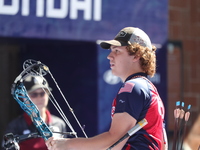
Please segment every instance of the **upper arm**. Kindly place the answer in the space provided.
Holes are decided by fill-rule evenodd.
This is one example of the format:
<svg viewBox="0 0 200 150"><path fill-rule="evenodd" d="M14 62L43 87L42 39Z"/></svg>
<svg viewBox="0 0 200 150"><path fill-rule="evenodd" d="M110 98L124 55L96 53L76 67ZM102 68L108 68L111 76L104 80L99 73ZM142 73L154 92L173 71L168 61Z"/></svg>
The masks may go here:
<svg viewBox="0 0 200 150"><path fill-rule="evenodd" d="M123 113L115 113L112 120L111 126L109 130L110 134L114 137L115 137L116 142L117 141L128 132L131 128L135 126L136 122L136 119L129 115L129 114L125 112ZM118 149L123 147L125 143L128 139L126 139L116 146L117 150Z"/></svg>

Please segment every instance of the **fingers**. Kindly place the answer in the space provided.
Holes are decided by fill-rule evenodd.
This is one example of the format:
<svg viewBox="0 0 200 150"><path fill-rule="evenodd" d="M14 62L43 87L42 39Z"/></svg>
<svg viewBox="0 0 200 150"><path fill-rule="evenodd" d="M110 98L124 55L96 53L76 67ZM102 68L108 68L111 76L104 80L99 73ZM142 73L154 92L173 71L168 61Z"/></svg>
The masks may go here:
<svg viewBox="0 0 200 150"><path fill-rule="evenodd" d="M51 137L47 139L45 143L48 145L50 144L50 143L53 139L53 137Z"/></svg>
<svg viewBox="0 0 200 150"><path fill-rule="evenodd" d="M45 143L48 149L49 150L53 150L53 145L55 144L54 137L50 137Z"/></svg>
<svg viewBox="0 0 200 150"><path fill-rule="evenodd" d="M66 148L66 141L69 139L64 138L52 137L48 139L48 141L47 139L45 143L48 149L49 150L62 150Z"/></svg>

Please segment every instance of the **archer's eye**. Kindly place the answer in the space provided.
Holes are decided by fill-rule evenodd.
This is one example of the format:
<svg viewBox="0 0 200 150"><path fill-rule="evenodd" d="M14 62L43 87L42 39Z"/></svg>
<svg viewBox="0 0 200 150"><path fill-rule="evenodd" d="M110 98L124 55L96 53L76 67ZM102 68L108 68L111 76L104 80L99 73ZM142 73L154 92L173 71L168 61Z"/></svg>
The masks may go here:
<svg viewBox="0 0 200 150"><path fill-rule="evenodd" d="M118 53L120 51L116 49L115 52Z"/></svg>

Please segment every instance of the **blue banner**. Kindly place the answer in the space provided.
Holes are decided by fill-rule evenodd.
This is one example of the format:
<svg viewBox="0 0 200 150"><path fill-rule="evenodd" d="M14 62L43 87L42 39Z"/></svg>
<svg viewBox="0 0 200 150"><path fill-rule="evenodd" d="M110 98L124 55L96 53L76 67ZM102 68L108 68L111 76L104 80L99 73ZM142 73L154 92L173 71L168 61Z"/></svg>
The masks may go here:
<svg viewBox="0 0 200 150"><path fill-rule="evenodd" d="M100 133L108 129L111 121L110 114L112 100L116 95L121 83L120 79L112 75L109 68L109 62L106 58L109 52L106 50L102 50L99 46L93 45L98 40L108 40L113 39L120 29L129 26L138 27L145 31L149 36L152 42L158 49L156 53L157 55L157 73L152 80L158 89L165 104L166 104L166 86L167 88L166 79L166 49L165 44L168 38L168 0L92 0L0 0L0 37L17 37L29 39L33 38L62 40L67 41L69 45L64 47L69 50L64 50L60 53L58 47L63 48L64 42L62 45L58 44L54 47L47 42L48 48L46 51L52 58L54 58L56 63L60 62L62 66L70 65L66 67L71 69L70 73L65 72L65 75L59 74L61 82L63 78L69 79L73 82L75 77L77 82L74 86L73 90L69 92L70 94L69 99L73 97L77 106L78 115L79 113L82 119L87 115L88 119L95 118L90 122L94 123L90 125L86 124L86 130L90 130L92 136L96 129L96 125L93 124L98 120L98 132ZM45 52L43 46L39 47L33 47L33 45L29 46L32 47L32 51L26 54L23 54L23 56L31 54L29 58L35 56L36 60L50 59L46 62L53 62L48 55L46 58L46 52L43 56L38 54L34 49L39 49L43 52ZM92 91L84 91L84 87L78 88L83 90L82 95L76 93L78 83L84 83L84 86L88 84ZM74 61L77 55L79 53L80 60L85 58L84 62L90 61L84 64L80 63L80 64L84 65L78 68ZM96 73L90 79L92 81L85 84L86 78L91 70ZM88 47L84 45L78 46L76 44L81 41L92 43L92 46ZM81 75L85 76L84 81L78 76L79 70L82 70ZM91 112L85 109L90 103L93 108ZM73 53L70 53L70 46L75 47ZM72 83L69 83L69 87L65 90L68 92ZM55 68L55 72L59 71L59 67ZM88 56L88 55L92 51L94 55ZM80 105L77 104L77 99L80 100ZM92 65L88 71L88 64ZM77 77L72 75L73 70ZM55 58L53 57L57 55L59 59ZM93 66L97 63L97 67ZM94 79L98 84L94 83ZM97 91L94 87L98 87ZM80 109L80 106L85 106ZM96 113L96 106L97 108L97 116ZM48 50L52 47L51 51Z"/></svg>
<svg viewBox="0 0 200 150"><path fill-rule="evenodd" d="M167 37L167 7L168 3L167 0L159 1L161 0L150 0L152 1L144 0L116 0L52 0L0 0L0 36L7 37L23 37L34 38L57 39L72 40L93 41L112 38L120 29L126 26L138 26L147 32L155 43L162 43Z"/></svg>

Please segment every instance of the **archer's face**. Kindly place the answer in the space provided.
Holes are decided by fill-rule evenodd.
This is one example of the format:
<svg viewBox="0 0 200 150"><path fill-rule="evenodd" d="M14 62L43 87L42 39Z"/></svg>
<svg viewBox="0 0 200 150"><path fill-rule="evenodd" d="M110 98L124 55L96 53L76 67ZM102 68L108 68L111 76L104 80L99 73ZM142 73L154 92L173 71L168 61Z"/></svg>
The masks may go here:
<svg viewBox="0 0 200 150"><path fill-rule="evenodd" d="M134 56L129 55L127 49L127 47L125 46L111 46L111 51L109 55L107 57L110 61L110 68L112 69L112 73L117 76L121 78L123 81L130 75L132 70L133 70L133 62Z"/></svg>
<svg viewBox="0 0 200 150"><path fill-rule="evenodd" d="M47 107L48 103L48 99L49 97L47 93L41 88L37 89L29 93L28 92L30 99L31 97L32 102L37 106L39 110L41 110Z"/></svg>

